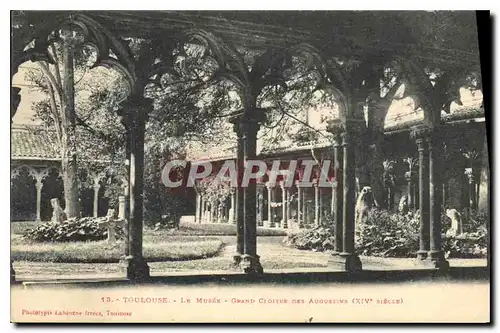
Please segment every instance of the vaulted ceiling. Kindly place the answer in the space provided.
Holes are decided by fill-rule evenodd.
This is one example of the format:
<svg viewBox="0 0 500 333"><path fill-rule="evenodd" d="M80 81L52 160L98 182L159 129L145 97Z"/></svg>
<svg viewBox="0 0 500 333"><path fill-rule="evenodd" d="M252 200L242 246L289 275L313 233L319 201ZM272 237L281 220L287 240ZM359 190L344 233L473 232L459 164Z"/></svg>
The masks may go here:
<svg viewBox="0 0 500 333"><path fill-rule="evenodd" d="M389 53L396 53L421 59L429 65L441 66L454 63L469 64L479 64L479 56L475 12L469 11L87 11L80 11L100 22L123 37L147 37L169 36L177 34L184 29L196 27L209 31L236 45L253 49L293 45L304 42L312 43L330 54L357 58L376 57ZM72 12L17 11L13 13L13 22L24 20L31 24L20 29L13 29L13 48L20 47L28 41L31 33L39 27L54 21L55 17L68 15Z"/></svg>

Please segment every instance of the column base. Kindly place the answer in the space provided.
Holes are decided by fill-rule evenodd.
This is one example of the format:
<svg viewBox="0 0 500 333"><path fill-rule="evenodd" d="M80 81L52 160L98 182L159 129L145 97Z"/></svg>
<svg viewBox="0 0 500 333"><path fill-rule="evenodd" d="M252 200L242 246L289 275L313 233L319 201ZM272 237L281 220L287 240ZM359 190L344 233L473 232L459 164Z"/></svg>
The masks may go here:
<svg viewBox="0 0 500 333"><path fill-rule="evenodd" d="M429 258L427 259L434 268L441 269L448 269L449 267L449 263L444 257L444 253L441 251L429 251Z"/></svg>
<svg viewBox="0 0 500 333"><path fill-rule="evenodd" d="M36 218L38 219L35 219L36 224L37 223L41 223L41 219L40 218Z"/></svg>
<svg viewBox="0 0 500 333"><path fill-rule="evenodd" d="M337 269L347 272L358 272L362 271L362 264L360 259L358 255L344 252L342 252L335 255L330 256L328 263L330 267L331 266Z"/></svg>
<svg viewBox="0 0 500 333"><path fill-rule="evenodd" d="M241 261L240 266L244 273L251 275L258 275L263 274L263 268L260 263L259 256L257 255L251 255L245 254L241 256Z"/></svg>
<svg viewBox="0 0 500 333"><path fill-rule="evenodd" d="M144 258L142 257L127 256L120 259L119 265L122 270L126 272L126 277L130 280L136 282L150 281L150 270L148 265Z"/></svg>
<svg viewBox="0 0 500 333"><path fill-rule="evenodd" d="M233 255L233 264L235 267L239 267L240 264L242 260L242 255L239 253L235 253L237 254Z"/></svg>
<svg viewBox="0 0 500 333"><path fill-rule="evenodd" d="M12 283L16 282L15 273L15 271L13 267L13 262L11 259L10 268L10 279L11 283Z"/></svg>
<svg viewBox="0 0 500 333"><path fill-rule="evenodd" d="M418 251L417 252L417 259L419 260L423 260L427 259L428 255L428 251L424 250L420 250Z"/></svg>

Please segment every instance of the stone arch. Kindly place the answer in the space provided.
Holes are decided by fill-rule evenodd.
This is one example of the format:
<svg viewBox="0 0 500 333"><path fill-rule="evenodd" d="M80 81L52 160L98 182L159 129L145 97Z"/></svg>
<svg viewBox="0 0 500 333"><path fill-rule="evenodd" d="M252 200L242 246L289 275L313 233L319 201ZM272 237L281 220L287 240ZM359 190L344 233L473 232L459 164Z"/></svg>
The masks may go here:
<svg viewBox="0 0 500 333"><path fill-rule="evenodd" d="M36 212L37 180L37 173L35 169L30 166L24 165L20 165L11 169L11 220L35 220L37 211Z"/></svg>

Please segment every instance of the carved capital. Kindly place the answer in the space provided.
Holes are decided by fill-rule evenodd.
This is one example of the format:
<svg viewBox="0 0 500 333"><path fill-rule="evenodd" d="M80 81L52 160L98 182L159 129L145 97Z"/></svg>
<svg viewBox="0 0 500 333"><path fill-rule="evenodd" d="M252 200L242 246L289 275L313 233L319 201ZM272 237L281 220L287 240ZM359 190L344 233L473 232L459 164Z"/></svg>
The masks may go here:
<svg viewBox="0 0 500 333"><path fill-rule="evenodd" d="M423 125L422 125L411 128L410 136L412 140L423 140L427 141L430 137L433 131L432 130L429 126Z"/></svg>
<svg viewBox="0 0 500 333"><path fill-rule="evenodd" d="M250 109L246 109L233 113L229 120L233 125L234 130L238 136L244 137L250 134L256 134L260 128L261 123L266 119L266 109L260 108L252 108Z"/></svg>
<svg viewBox="0 0 500 333"><path fill-rule="evenodd" d="M469 184L473 184L475 181L474 172L473 168L466 168L464 172L464 173L468 178Z"/></svg>
<svg viewBox="0 0 500 333"><path fill-rule="evenodd" d="M351 134L348 132L344 132L341 134L342 140L342 146L344 146L344 147L350 144L352 139L352 134Z"/></svg>
<svg viewBox="0 0 500 333"><path fill-rule="evenodd" d="M334 135L335 137L336 138L342 134L345 130L345 128L344 126L339 119L328 120L326 130L330 133Z"/></svg>

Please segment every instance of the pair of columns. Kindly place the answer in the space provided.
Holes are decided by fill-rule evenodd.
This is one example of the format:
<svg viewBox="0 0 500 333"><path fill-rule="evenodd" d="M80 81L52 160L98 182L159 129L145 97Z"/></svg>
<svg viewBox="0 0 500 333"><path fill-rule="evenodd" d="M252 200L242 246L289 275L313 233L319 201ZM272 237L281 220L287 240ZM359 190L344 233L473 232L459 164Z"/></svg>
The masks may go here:
<svg viewBox="0 0 500 333"><path fill-rule="evenodd" d="M230 120L237 135L237 154L236 165L239 177L235 200L236 206L235 212L236 216L237 245L234 257L234 264L239 266L245 273L254 275L263 273L263 269L260 263L260 258L257 254L257 206L258 208L257 183L253 178L245 187L241 186L241 179L244 168L249 161L256 158L257 134L261 123L265 117L265 109L251 108L239 112L232 116Z"/></svg>
<svg viewBox="0 0 500 333"><path fill-rule="evenodd" d="M442 143L439 137L439 129L423 125L412 129L411 135L416 141L418 150L419 164L419 203L420 217L419 240L419 249L417 253L417 258L422 262L430 265L436 268L447 268L449 263L445 260L441 245L441 216L442 210L441 206L442 196L442 167Z"/></svg>
<svg viewBox="0 0 500 333"><path fill-rule="evenodd" d="M282 213L281 228L289 228L292 217L291 210L291 190L280 183L280 188L282 192ZM300 182L296 182L297 194L297 222L300 228L306 224L306 213L307 209L306 198L306 189L300 185ZM323 202L320 187L314 182L314 222L317 227L322 224L322 214ZM271 216L270 226L274 226L274 221L272 220L273 212L272 202L274 192L274 188L267 184L268 194L268 220ZM332 189L332 211L333 209L333 202L335 195L335 186Z"/></svg>
<svg viewBox="0 0 500 333"><path fill-rule="evenodd" d="M219 207L216 203L217 201L210 203L210 209L208 209L207 200L199 193L197 193L196 198L195 221L197 223L202 223L206 222L210 223L219 222L226 222L234 224L235 222L235 193L234 190L231 194L231 210L228 206L224 206L222 212L219 211Z"/></svg>
<svg viewBox="0 0 500 333"><path fill-rule="evenodd" d="M335 135L334 140L334 160L335 176L337 183L335 187L335 195L333 212L335 220L335 247L329 262L331 265L344 271L353 272L362 270L362 264L358 256L355 251L355 212L356 190L355 165L355 146L353 140L353 133L348 130L352 125L350 123L339 126L330 127L330 131Z"/></svg>
<svg viewBox="0 0 500 333"><path fill-rule="evenodd" d="M120 261L120 265L125 272L128 279L134 281L144 281L149 280L150 276L149 268L143 256L143 207L144 169L144 150L145 128L148 113L152 108L151 101L139 95L133 95L123 104L121 112L121 120L125 128L126 134L126 152L125 161L126 173L128 180L128 186L124 186L124 195L126 204L124 229L125 237L125 251Z"/></svg>
<svg viewBox="0 0 500 333"><path fill-rule="evenodd" d="M43 180L48 176L50 171L53 168L46 168L42 170L36 170L35 168L28 166L20 166L11 171L11 179L16 178L19 174L20 170L24 168L28 171L29 175L35 179L36 183L35 185L36 189L36 218L35 222L41 222L41 200L43 185Z"/></svg>

